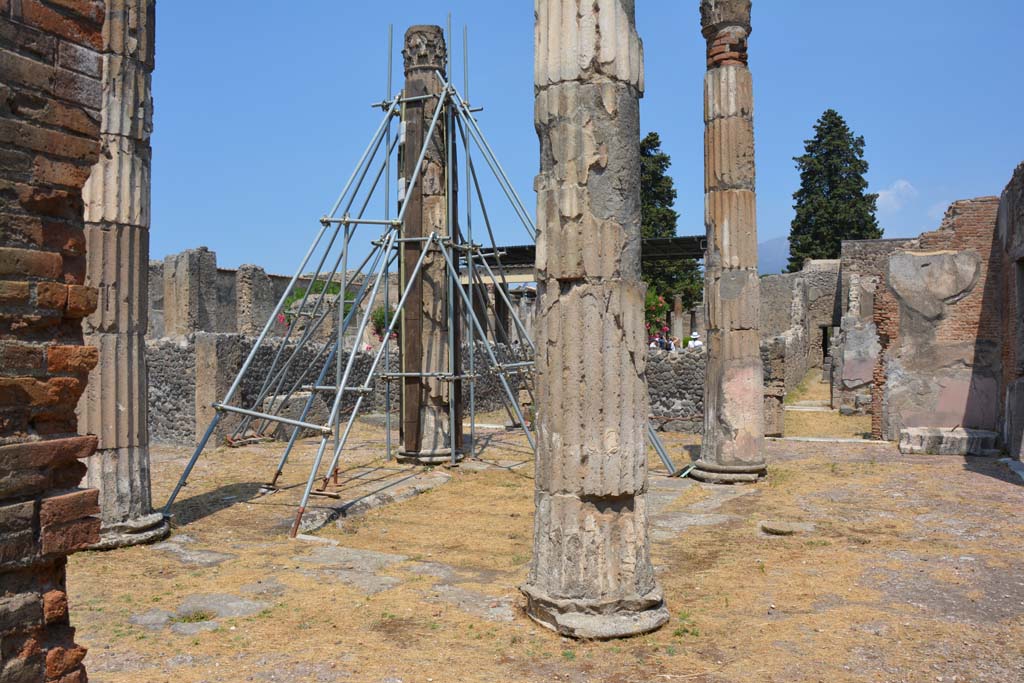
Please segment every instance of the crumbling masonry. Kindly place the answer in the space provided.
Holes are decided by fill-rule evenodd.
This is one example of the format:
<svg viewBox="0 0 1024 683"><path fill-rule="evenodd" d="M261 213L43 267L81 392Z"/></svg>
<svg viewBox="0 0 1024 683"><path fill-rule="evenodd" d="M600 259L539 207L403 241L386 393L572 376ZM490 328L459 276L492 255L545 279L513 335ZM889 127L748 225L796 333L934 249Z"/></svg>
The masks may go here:
<svg viewBox="0 0 1024 683"><path fill-rule="evenodd" d="M85 320L85 341L99 349L99 360L79 405L79 432L98 435L98 451L88 462L87 484L99 490L103 527L99 547L108 548L152 541L168 535L169 523L151 507L147 416L147 382L145 336L147 330L150 202L150 134L152 130L151 74L154 64L154 0L107 0L102 84L101 155L84 187L87 252L86 283L98 289L99 301L96 311Z"/></svg>
<svg viewBox="0 0 1024 683"><path fill-rule="evenodd" d="M705 79L705 219L708 246L705 262L705 292L707 327L707 369L705 385L703 446L692 477L702 481L724 483L755 481L766 473L764 456L763 367L760 351L754 148L752 78L747 66L747 39L750 32L750 0L702 0L701 7L702 32L707 41L707 73Z"/></svg>
<svg viewBox="0 0 1024 683"><path fill-rule="evenodd" d="M636 32L633 0L603 0L583 6L569 0L536 0L535 69L535 124L541 144L541 167L535 183L538 196L538 232L537 253L538 303L536 377L538 405L534 553L525 592L528 614L537 622L568 636L591 638L620 637L654 630L667 621L668 613L650 561L647 528L645 431L648 423L648 401L644 376L646 353L643 318L645 288L640 278L639 99L643 91L642 43Z"/></svg>
<svg viewBox="0 0 1024 683"><path fill-rule="evenodd" d="M96 309L96 290L86 285L82 188L99 156L102 54L112 46L112 34L103 34L103 2L63 2L58 8L49 3L28 1L0 3L0 142L0 524L0 681L85 681L84 648L76 645L69 619L65 577L66 555L99 540L97 491L77 488L86 470L83 461L97 448L95 436L78 436L75 407L97 358L97 348L83 344L81 319Z"/></svg>
<svg viewBox="0 0 1024 683"><path fill-rule="evenodd" d="M443 118L429 140L425 140L438 102L437 96L405 103L403 112L402 185L414 176L420 154L426 144L426 153L416 186L405 189L409 196L402 234L405 239L427 237L434 232L442 236L457 235L457 226L447 226L447 204L456 185L454 181L455 162L447 159ZM437 245L432 245L401 312L401 356L403 373L445 372L449 367L450 332L454 333L455 368L459 367L459 329L449 330L449 309L456 304L450 293L445 259ZM402 411L400 460L429 464L450 460L452 448L461 449L462 417L460 394L461 382L447 382L435 377L403 376L401 406ZM406 33L403 52L406 78L404 95L409 98L440 94L442 85L435 73L445 73L447 56L443 30L438 26L412 26ZM405 241L401 256L402 288L424 248L424 241ZM455 401L454 426L449 411L451 401Z"/></svg>

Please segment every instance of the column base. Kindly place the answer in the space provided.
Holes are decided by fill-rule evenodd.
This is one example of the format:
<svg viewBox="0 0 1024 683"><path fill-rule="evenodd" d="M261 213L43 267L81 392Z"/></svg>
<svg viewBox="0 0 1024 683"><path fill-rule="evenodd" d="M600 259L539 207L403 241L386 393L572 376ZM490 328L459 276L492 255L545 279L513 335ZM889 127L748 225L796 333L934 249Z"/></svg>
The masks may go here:
<svg viewBox="0 0 1024 683"><path fill-rule="evenodd" d="M438 449L411 452L400 449L396 455L396 460L400 463L407 464L430 465L437 465L451 462L451 448L444 448ZM456 452L456 462L461 462L464 458L464 454L460 452Z"/></svg>
<svg viewBox="0 0 1024 683"><path fill-rule="evenodd" d="M169 521L160 512L155 512L148 515L112 525L101 526L99 542L91 546L89 550L107 550L151 543L162 540L168 536L170 532Z"/></svg>
<svg viewBox="0 0 1024 683"><path fill-rule="evenodd" d="M765 478L767 474L767 464L733 465L720 465L708 462L699 458L694 464L694 469L688 474L692 478L705 483L725 484L748 483L755 483Z"/></svg>
<svg viewBox="0 0 1024 683"><path fill-rule="evenodd" d="M655 631L669 621L670 615L665 605L660 589L635 600L622 600L609 602L561 600L541 595L529 585L520 588L527 599L526 613L531 619L542 626L567 637L591 640L603 640L630 637Z"/></svg>

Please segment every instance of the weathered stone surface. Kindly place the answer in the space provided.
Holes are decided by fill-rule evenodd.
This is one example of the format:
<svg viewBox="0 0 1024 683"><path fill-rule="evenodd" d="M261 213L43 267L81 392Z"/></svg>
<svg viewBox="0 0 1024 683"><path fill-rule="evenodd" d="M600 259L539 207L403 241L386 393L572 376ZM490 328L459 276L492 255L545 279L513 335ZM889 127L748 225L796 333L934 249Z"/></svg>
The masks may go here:
<svg viewBox="0 0 1024 683"><path fill-rule="evenodd" d="M1006 395L1005 416L1003 438L1010 456L1020 460L1024 454L1024 379L1018 379L1009 386Z"/></svg>
<svg viewBox="0 0 1024 683"><path fill-rule="evenodd" d="M589 496L615 497L643 492L647 478L645 453L648 418L648 400L644 377L646 359L643 317L644 288L641 282L606 281L600 284L575 284L560 291L547 288L541 293L537 345L538 377L536 399L540 406L557 406L558 416L547 416L542 407L539 417L539 447L548 455L536 463L537 486L541 490ZM579 330L590 330L591 334L581 335Z"/></svg>
<svg viewBox="0 0 1024 683"><path fill-rule="evenodd" d="M757 248L752 85L746 65L747 39L750 32L750 0L703 0L701 4L702 32L707 41L708 71L705 78L705 215L708 247L705 263L705 294L707 321L707 365L704 406L704 436L701 455L691 476L700 480L721 483L755 480L765 473L763 450L765 400L776 402L774 396L765 397L763 386L764 370L760 347L760 283L757 271Z"/></svg>
<svg viewBox="0 0 1024 683"><path fill-rule="evenodd" d="M228 560L234 559L237 555L210 550L189 547L195 542L192 538L184 534L176 534L171 540L154 546L153 549L166 552L173 555L183 564L204 567L214 567Z"/></svg>
<svg viewBox="0 0 1024 683"><path fill-rule="evenodd" d="M599 81L603 77L631 85L640 95L644 92L643 46L635 27L635 0L597 0L591 7L578 8L576 4L557 0L535 0L535 86L540 88L568 81Z"/></svg>
<svg viewBox="0 0 1024 683"><path fill-rule="evenodd" d="M125 335L144 335L147 329L149 286L148 269L149 237L148 230L135 226L101 223L94 223L86 225L87 278L91 285L98 289L97 309L84 320L84 330L87 335L106 333Z"/></svg>
<svg viewBox="0 0 1024 683"><path fill-rule="evenodd" d="M99 488L104 528L101 544L105 548L153 541L167 536L169 524L151 511L147 418L147 379L144 335L147 329L149 228L152 109L151 83L154 0L109 0L105 5L104 51L102 63L101 154L83 188L87 246L86 284L99 289L100 301L86 323L86 340L100 349L98 365L91 371L89 388L79 404L80 432L99 435L99 450L90 460L89 484Z"/></svg>
<svg viewBox="0 0 1024 683"><path fill-rule="evenodd" d="M236 274L236 309L237 331L241 334L255 336L260 334L276 305L277 299L274 294L272 282L263 269L252 265L241 265Z"/></svg>
<svg viewBox="0 0 1024 683"><path fill-rule="evenodd" d="M551 132L541 138L541 161L550 167L550 173L538 175L535 185L538 196L538 219L548 234L537 241L536 262L537 274L539 279L634 278L639 271L639 229L637 215L639 179L639 161L630 152L628 139L621 136L622 131L639 127L639 106L636 90L621 83L561 83L538 92L535 110L535 125ZM636 183L635 188L620 183Z"/></svg>
<svg viewBox="0 0 1024 683"><path fill-rule="evenodd" d="M163 272L164 280L164 331L166 336L184 336L198 331L217 330L213 317L216 306L216 255L203 246L165 259Z"/></svg>
<svg viewBox="0 0 1024 683"><path fill-rule="evenodd" d="M99 351L99 362L90 374L90 381L79 404L80 433L95 434L99 437L99 449L104 450L137 447L145 448L148 441L147 430L147 392L144 337L140 334L95 334L90 339Z"/></svg>
<svg viewBox="0 0 1024 683"><path fill-rule="evenodd" d="M150 179L151 151L148 143L117 135L104 135L104 145L100 158L83 190L87 222L130 225L148 229L150 221Z"/></svg>
<svg viewBox="0 0 1024 683"><path fill-rule="evenodd" d="M269 603L241 598L228 594L194 594L185 598L175 612L180 617L187 617L199 613L209 614L219 618L238 618L252 616L269 607Z"/></svg>
<svg viewBox="0 0 1024 683"><path fill-rule="evenodd" d="M146 65L151 72L154 66L155 44L155 0L105 0L106 16L102 34L104 51L108 53L130 57Z"/></svg>
<svg viewBox="0 0 1024 683"><path fill-rule="evenodd" d="M447 54L442 28L437 26L413 26L407 31L403 50L406 80L404 94L409 97L432 96L427 99L410 102L403 108L404 152L401 185L412 182L421 151L426 150L416 184L406 190L408 206L402 230L402 237L458 236L458 225L447 225L447 201L457 202L457 197L449 197L449 183L454 194L456 165L454 158L448 163L442 116L433 134L426 140L442 86L434 71L445 72ZM453 332L454 350L449 339L449 311L457 303L449 298L448 273L445 259L437 245L432 245L402 310L401 360L403 373L451 372L460 367L461 341L457 322ZM458 459L462 431L461 382L447 382L435 377L403 377L401 400L401 448L398 454L400 461L429 464L450 460L453 446ZM424 242L411 241L402 244L402 273L411 273L425 246Z"/></svg>
<svg viewBox="0 0 1024 683"><path fill-rule="evenodd" d="M929 320L935 319L943 315L946 305L955 303L965 297L977 283L980 272L980 256L973 252L942 252L938 253L898 252L890 256L888 282L902 305Z"/></svg>
<svg viewBox="0 0 1024 683"><path fill-rule="evenodd" d="M645 431L648 423L648 401L644 378L646 351L643 321L644 288L639 276L640 235L638 99L642 92L642 47L635 30L633 1L603 0L586 6L558 0L536 0L535 124L541 144L541 171L535 182L538 194L538 301L536 377L537 439L534 550L528 581L523 587L530 618L568 637L613 638L651 631L665 623L669 617L649 557L647 532Z"/></svg>
<svg viewBox="0 0 1024 683"><path fill-rule="evenodd" d="M994 432L983 430L956 428L951 429L943 428L913 427L901 430L899 441L899 452L906 454L965 455L985 456L995 453L1000 435Z"/></svg>

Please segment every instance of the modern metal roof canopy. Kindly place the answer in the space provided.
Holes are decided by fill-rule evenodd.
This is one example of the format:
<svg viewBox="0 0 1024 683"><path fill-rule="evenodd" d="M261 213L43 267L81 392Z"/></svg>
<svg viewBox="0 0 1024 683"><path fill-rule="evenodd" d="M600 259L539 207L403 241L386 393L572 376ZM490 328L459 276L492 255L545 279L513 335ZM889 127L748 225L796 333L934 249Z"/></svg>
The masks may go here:
<svg viewBox="0 0 1024 683"><path fill-rule="evenodd" d="M657 261L674 260L686 258L702 260L706 249L706 239L704 235L663 238L646 238L642 240L641 255L642 261ZM526 245L512 245L499 247L501 264L508 267L534 266L536 247L532 244ZM483 257L489 264L494 265L497 260L493 253L484 252Z"/></svg>

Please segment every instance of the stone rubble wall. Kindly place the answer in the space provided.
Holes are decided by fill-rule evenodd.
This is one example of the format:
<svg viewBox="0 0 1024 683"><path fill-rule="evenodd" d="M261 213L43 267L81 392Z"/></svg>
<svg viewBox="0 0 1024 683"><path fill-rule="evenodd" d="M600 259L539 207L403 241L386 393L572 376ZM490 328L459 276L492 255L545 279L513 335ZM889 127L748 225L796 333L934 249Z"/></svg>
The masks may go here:
<svg viewBox="0 0 1024 683"><path fill-rule="evenodd" d="M656 350L648 350L646 371L652 424L657 430L673 432L701 433L703 429L704 397L704 380L706 360L706 351L703 346L671 352Z"/></svg>
<svg viewBox="0 0 1024 683"><path fill-rule="evenodd" d="M148 395L148 425L151 443L194 444L197 438L195 428L195 352L194 341L186 338L168 338L146 341L146 353L149 376Z"/></svg>
<svg viewBox="0 0 1024 683"><path fill-rule="evenodd" d="M210 403L221 401L252 348L256 338L244 335L199 333L194 335L146 341L146 354L149 371L148 409L150 437L153 442L183 445L194 444L214 415ZM478 343L473 370L480 376L476 383L475 400L478 413L499 410L507 404L506 393L497 374L490 367L490 362L484 346ZM260 349L239 388L238 397L232 404L248 407L255 402L279 344L272 340ZM386 401L383 381L378 381L364 402L361 413L383 412ZM352 380L364 381L372 363L373 354L358 350L352 372ZM298 377L300 367L315 362L316 350L310 347L294 365L285 384L290 388ZM494 351L500 364L522 360L519 350L496 344ZM231 434L238 421L236 416L223 419L216 436L220 439ZM516 398L522 385L521 375L510 377L510 388ZM304 405L297 401L288 406L288 414L297 419ZM311 413L311 418L319 418L327 409L321 409L322 401L318 398ZM343 399L342 411L347 413L354 407L355 395ZM391 411L398 412L399 394L396 386L392 392ZM398 367L398 347L392 342L391 361L393 370ZM463 396L468 406L469 392L468 383L463 383ZM469 371L468 348L464 354L464 370ZM333 382L335 367L328 371L328 383ZM347 363L347 357L342 363L342 371ZM264 407L271 407L265 398Z"/></svg>
<svg viewBox="0 0 1024 683"><path fill-rule="evenodd" d="M0 637L0 681L85 681L84 648L76 644L69 616L66 583L66 556L99 540L98 491L78 488L87 468L82 462L96 450L96 436L78 436L75 407L99 358L97 347L83 344L82 319L98 308L97 289L86 286L83 186L100 154L103 53L107 51L103 2L65 2L55 4L28 0L0 3L0 220Z"/></svg>

